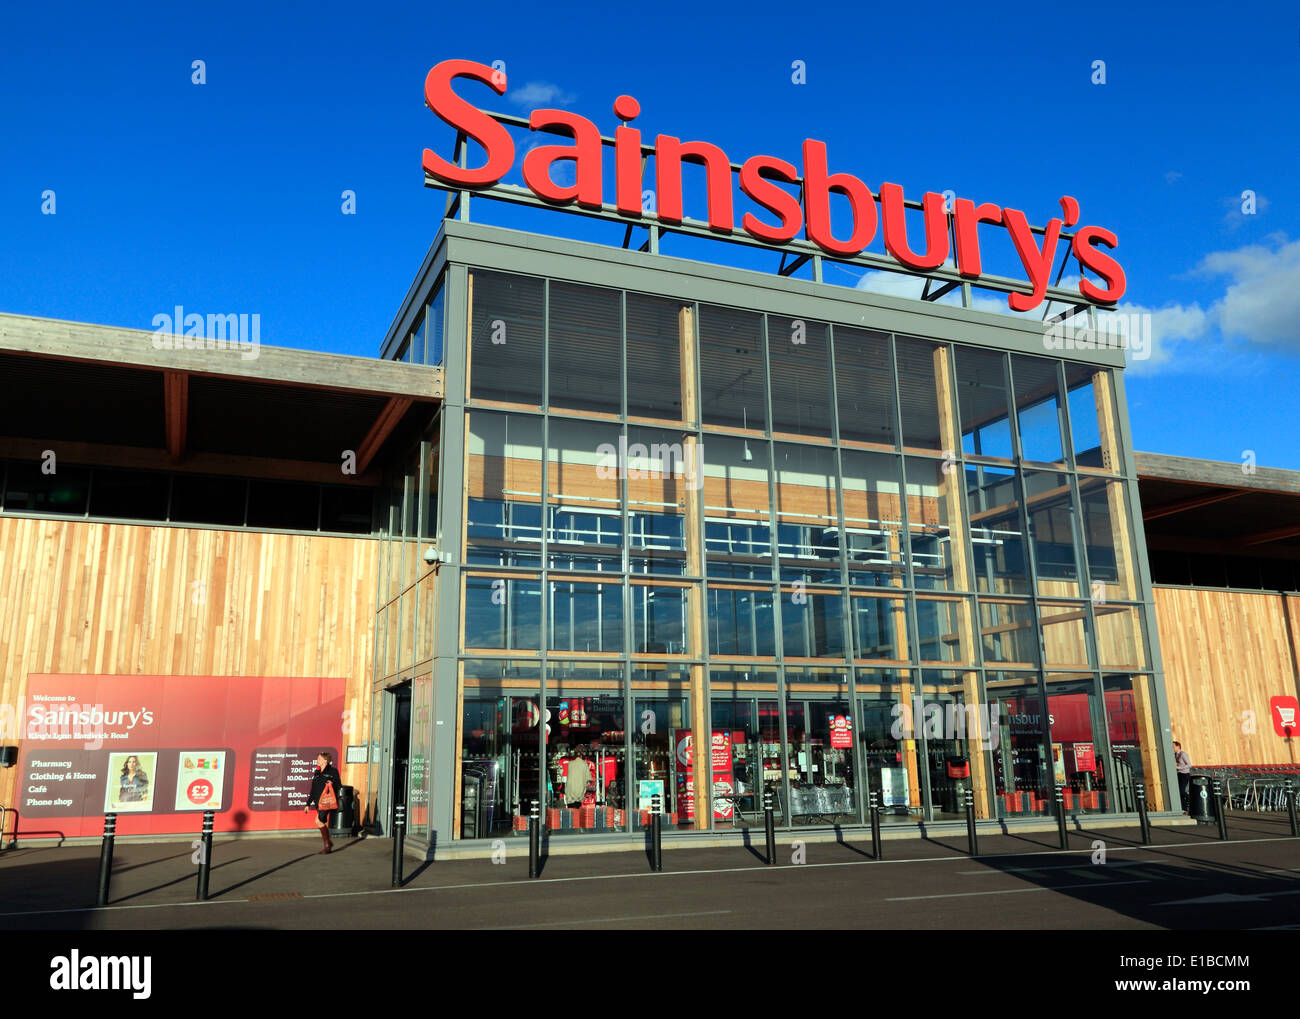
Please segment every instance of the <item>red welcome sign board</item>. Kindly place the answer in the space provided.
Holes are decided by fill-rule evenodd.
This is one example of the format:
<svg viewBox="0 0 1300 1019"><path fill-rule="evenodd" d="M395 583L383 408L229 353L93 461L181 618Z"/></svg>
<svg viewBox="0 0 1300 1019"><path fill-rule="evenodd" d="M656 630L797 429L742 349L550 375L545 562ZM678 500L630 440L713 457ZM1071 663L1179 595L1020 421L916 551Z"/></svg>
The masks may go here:
<svg viewBox="0 0 1300 1019"><path fill-rule="evenodd" d="M338 760L345 687L344 678L91 675L30 675L27 694L19 705L19 733L23 748L19 778L17 835L58 832L66 836L101 835L105 812L116 812L118 835L198 833L204 809L214 810L216 831L261 831L314 827L303 811L317 753L328 749Z"/></svg>

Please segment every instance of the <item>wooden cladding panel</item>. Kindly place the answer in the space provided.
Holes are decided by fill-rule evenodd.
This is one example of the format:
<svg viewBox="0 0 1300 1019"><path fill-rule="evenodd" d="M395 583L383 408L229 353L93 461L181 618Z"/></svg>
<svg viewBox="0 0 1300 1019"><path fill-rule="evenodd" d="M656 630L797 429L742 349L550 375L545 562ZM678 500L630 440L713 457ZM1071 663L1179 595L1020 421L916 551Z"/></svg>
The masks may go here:
<svg viewBox="0 0 1300 1019"><path fill-rule="evenodd" d="M1219 764L1300 764L1295 743L1275 734L1270 717L1269 698L1280 695L1297 696L1296 625L1300 620L1300 599L1267 592L1254 593L1156 587L1154 591L1156 615L1173 738L1181 741L1195 767ZM1245 711L1254 711L1254 732L1243 732Z"/></svg>
<svg viewBox="0 0 1300 1019"><path fill-rule="evenodd" d="M327 676L347 679L345 706L354 724L351 735L340 732L340 743L366 743L369 722L375 586L379 543L371 539L297 535L5 517L0 522L0 704L15 705L26 694L28 674ZM0 802L14 803L17 768L0 771ZM366 767L340 764L343 780L361 790L366 786Z"/></svg>

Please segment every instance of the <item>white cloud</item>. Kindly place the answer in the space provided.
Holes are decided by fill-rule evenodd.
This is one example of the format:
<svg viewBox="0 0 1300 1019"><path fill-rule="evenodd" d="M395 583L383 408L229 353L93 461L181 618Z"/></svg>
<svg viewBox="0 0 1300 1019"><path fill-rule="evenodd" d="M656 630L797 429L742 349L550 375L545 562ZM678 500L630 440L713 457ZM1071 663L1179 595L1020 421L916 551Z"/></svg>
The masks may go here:
<svg viewBox="0 0 1300 1019"><path fill-rule="evenodd" d="M507 97L509 101L521 106L539 108L570 105L577 97L566 92L560 86L551 83L534 81L527 83L520 88L510 92Z"/></svg>
<svg viewBox="0 0 1300 1019"><path fill-rule="evenodd" d="M1265 355L1271 352L1300 353L1300 240L1289 241L1284 234L1274 233L1261 243L1207 254L1187 276L1226 281L1222 293L1205 305L1199 302L1158 306L1123 302L1116 309L1119 317L1150 316L1139 321L1143 336L1132 345L1127 362L1134 374L1149 375L1165 372L1208 373L1228 370L1245 373L1266 370ZM889 272L864 271L857 280L854 288L873 293L919 299L925 284L923 279ZM973 309L1041 320L1044 316L1044 305L1025 313L1012 312L1003 295L976 291L971 299ZM1063 277L1059 285L1068 291L1078 286L1078 276ZM959 290L942 297L941 304L960 304ZM1064 310L1060 304L1048 308L1048 315Z"/></svg>
<svg viewBox="0 0 1300 1019"><path fill-rule="evenodd" d="M1214 252L1204 258L1197 268L1198 274L1229 279L1226 291L1212 309L1216 323L1224 336L1262 347L1281 347L1300 352L1300 240L1287 242L1284 235L1275 234L1265 239L1268 243L1247 246L1233 251Z"/></svg>

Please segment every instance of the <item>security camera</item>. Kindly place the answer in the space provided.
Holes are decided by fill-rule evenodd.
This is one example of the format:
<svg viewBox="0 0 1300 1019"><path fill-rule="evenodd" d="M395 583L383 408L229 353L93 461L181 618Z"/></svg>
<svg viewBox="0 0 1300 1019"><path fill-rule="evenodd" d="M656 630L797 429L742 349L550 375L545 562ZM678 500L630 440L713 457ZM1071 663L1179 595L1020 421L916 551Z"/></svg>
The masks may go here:
<svg viewBox="0 0 1300 1019"><path fill-rule="evenodd" d="M424 562L431 565L440 560L439 551L437 545L430 545L424 550L423 557Z"/></svg>

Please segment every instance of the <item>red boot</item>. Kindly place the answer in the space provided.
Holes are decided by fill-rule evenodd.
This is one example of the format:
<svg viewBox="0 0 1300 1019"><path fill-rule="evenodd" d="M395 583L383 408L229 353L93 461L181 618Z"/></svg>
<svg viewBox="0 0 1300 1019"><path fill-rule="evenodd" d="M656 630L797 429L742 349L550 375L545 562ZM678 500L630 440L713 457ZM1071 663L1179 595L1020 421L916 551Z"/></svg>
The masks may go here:
<svg viewBox="0 0 1300 1019"><path fill-rule="evenodd" d="M333 845L329 835L328 827L323 825L320 829L324 848L319 851L317 855L323 855L328 854L332 851Z"/></svg>

